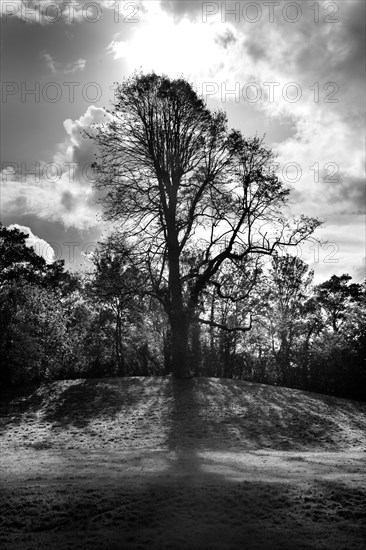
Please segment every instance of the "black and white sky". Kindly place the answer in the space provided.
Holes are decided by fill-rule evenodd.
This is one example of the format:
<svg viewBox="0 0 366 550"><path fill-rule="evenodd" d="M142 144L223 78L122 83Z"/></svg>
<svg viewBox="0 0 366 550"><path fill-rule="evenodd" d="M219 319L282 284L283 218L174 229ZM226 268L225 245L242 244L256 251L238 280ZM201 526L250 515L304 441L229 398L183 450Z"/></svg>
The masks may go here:
<svg viewBox="0 0 366 550"><path fill-rule="evenodd" d="M94 158L93 144L82 137L80 131L101 120L113 97L115 85L136 70L187 77L213 109L221 108L227 111L230 126L241 129L246 136L266 134L266 143L278 153L278 171L286 184L292 188L292 212L319 217L326 221L316 236L328 241L328 245L306 244L297 253L314 268L316 283L334 274L348 273L358 282L365 276L365 0L313 1L251 1L231 2L171 1L2 0L1 78L2 82L1 113L1 223L23 228L30 234L29 244L50 260L64 258L68 267L75 269L89 268L85 254L92 251L106 229L100 218L100 206L95 202L90 165Z"/></svg>

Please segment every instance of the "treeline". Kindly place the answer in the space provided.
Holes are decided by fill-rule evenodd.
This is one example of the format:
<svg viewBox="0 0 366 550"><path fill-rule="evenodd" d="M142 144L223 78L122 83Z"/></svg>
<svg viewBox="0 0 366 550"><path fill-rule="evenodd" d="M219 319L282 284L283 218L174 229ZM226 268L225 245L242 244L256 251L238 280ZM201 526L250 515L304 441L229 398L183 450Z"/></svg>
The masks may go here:
<svg viewBox="0 0 366 550"><path fill-rule="evenodd" d="M89 275L67 272L61 260L49 265L25 243L26 234L0 226L0 322L1 384L3 388L59 379L97 377L166 375L172 371L170 324L162 306L148 290L147 275L130 261L127 248L114 246L112 240L104 243L93 257L94 269ZM228 268L202 295L197 320L190 329L190 365L193 375L235 378L314 391L359 399L365 397L365 284L352 283L350 275L335 276L315 287L312 273L301 259L285 254L273 256L270 268L266 268L258 262L241 270L241 276L234 275Z"/></svg>

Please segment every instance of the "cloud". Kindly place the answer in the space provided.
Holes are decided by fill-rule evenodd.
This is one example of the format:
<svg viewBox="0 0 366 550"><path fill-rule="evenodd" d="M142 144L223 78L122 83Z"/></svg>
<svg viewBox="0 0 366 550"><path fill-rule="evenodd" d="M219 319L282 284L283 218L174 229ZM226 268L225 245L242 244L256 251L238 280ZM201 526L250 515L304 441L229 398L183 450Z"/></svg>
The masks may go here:
<svg viewBox="0 0 366 550"><path fill-rule="evenodd" d="M56 181L43 177L42 172L45 165L40 164L40 177L28 174L24 175L9 172L6 168L1 172L2 184L2 204L8 215L35 215L45 220L60 221L67 227L76 227L80 229L87 229L96 224L97 207L92 205L92 190L81 184L66 172L61 172ZM73 208L70 208L70 201L65 200L65 196L73 196Z"/></svg>
<svg viewBox="0 0 366 550"><path fill-rule="evenodd" d="M140 22L133 30L128 40L118 40L118 35L114 37L107 48L107 53L112 54L115 60L122 59L127 65L130 72L139 67L146 72L164 73L172 77L183 75L199 86L207 79L212 80L226 67L230 70L230 59L234 48L237 52L235 56L240 57L240 46L237 42L237 33L231 24L222 25L219 21L204 26L183 16L177 23L157 2L145 2ZM230 44L231 50L227 50Z"/></svg>
<svg viewBox="0 0 366 550"><path fill-rule="evenodd" d="M101 123L106 121L107 114L105 110L101 108L92 105L88 107L88 108L84 115L83 115L78 119L74 121L70 119L66 119L64 122L64 126L67 133L70 136L72 144L78 146L83 142L82 131L92 126L92 124L96 124Z"/></svg>
<svg viewBox="0 0 366 550"><path fill-rule="evenodd" d="M175 21L179 21L183 17L189 17L193 18L202 13L202 2L195 0L178 0L180 1L172 0L162 0L160 3L163 10L170 14L174 16Z"/></svg>
<svg viewBox="0 0 366 550"><path fill-rule="evenodd" d="M74 207L74 196L71 191L66 191L62 194L61 203L65 208L68 211L72 211Z"/></svg>
<svg viewBox="0 0 366 550"><path fill-rule="evenodd" d="M55 61L49 53L45 52L42 55L42 56L46 63L46 66L50 69L53 74L59 73L66 74L74 73L78 71L84 71L86 64L86 60L81 58L74 62L66 63L62 63Z"/></svg>
<svg viewBox="0 0 366 550"><path fill-rule="evenodd" d="M46 220L61 221L65 227L75 227L81 230L89 229L99 223L97 217L100 208L96 202L99 195L92 186L95 177L91 168L91 164L95 159L96 148L93 142L83 137L82 132L94 124L105 120L106 113L103 109L93 106L89 106L86 112L77 120L66 119L64 123L66 134L65 140L58 145L56 153L49 163L39 162L37 170L32 174L23 174L15 170L13 166L5 166L1 173L2 185L2 201L4 210L9 214L35 215Z"/></svg>
<svg viewBox="0 0 366 550"><path fill-rule="evenodd" d="M362 282L366 281L366 257L363 257L361 264L358 264L352 267L355 274L354 277L355 281Z"/></svg>
<svg viewBox="0 0 366 550"><path fill-rule="evenodd" d="M219 34L215 39L217 43L225 49L232 45L236 43L237 39L231 29L226 29L221 35Z"/></svg>
<svg viewBox="0 0 366 550"><path fill-rule="evenodd" d="M341 205L342 211L347 211L351 214L365 214L366 204L366 188L364 179L355 177L354 178L342 179L342 174L332 177L328 173L324 176L325 184L325 193L329 202L327 203L333 206L337 205Z"/></svg>
<svg viewBox="0 0 366 550"><path fill-rule="evenodd" d="M75 166L74 175L81 182L83 181L87 183L92 177L90 166L95 161L95 157L98 151L97 147L93 141L85 138L84 131L92 128L93 124L105 123L109 119L109 115L104 109L93 106L88 107L84 115L74 121L70 119L64 120L64 127L67 133L68 137L59 147L59 151L56 157L60 162L69 162Z"/></svg>
<svg viewBox="0 0 366 550"><path fill-rule="evenodd" d="M25 242L27 246L34 249L37 254L45 259L47 263L52 263L55 259L55 254L53 249L49 243L43 239L33 234L32 230L28 227L23 225L15 224L11 224L6 228L10 229L17 229L23 233L28 235Z"/></svg>

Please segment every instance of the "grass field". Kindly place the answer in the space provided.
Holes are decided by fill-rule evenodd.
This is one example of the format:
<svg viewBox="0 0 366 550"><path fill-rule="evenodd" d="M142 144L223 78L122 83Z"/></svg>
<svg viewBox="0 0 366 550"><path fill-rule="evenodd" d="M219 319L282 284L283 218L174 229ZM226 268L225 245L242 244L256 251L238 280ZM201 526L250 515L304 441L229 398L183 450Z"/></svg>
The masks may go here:
<svg viewBox="0 0 366 550"><path fill-rule="evenodd" d="M0 546L3 550L130 549L277 549L286 550L319 549L334 550L363 549L366 544L366 532L364 527L366 487L365 477L366 403L240 381L206 378L178 381L168 378L135 378L80 380L55 382L27 392L3 398L1 405L1 461Z"/></svg>

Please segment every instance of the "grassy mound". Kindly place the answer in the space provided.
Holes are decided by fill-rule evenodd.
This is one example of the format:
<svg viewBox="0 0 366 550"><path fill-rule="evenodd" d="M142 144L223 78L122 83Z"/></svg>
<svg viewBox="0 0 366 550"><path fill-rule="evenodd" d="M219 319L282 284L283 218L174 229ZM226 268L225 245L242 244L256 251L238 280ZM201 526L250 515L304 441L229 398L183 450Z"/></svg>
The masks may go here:
<svg viewBox="0 0 366 550"><path fill-rule="evenodd" d="M209 549L230 548L234 549L363 548L366 539L362 521L366 493L364 471L366 429L366 407L364 403L288 389L232 380L206 378L178 381L168 378L132 378L54 382L24 394L5 398L1 405L0 437L2 480L2 499L0 505L1 546L6 549L65 548L119 549L140 548Z"/></svg>

